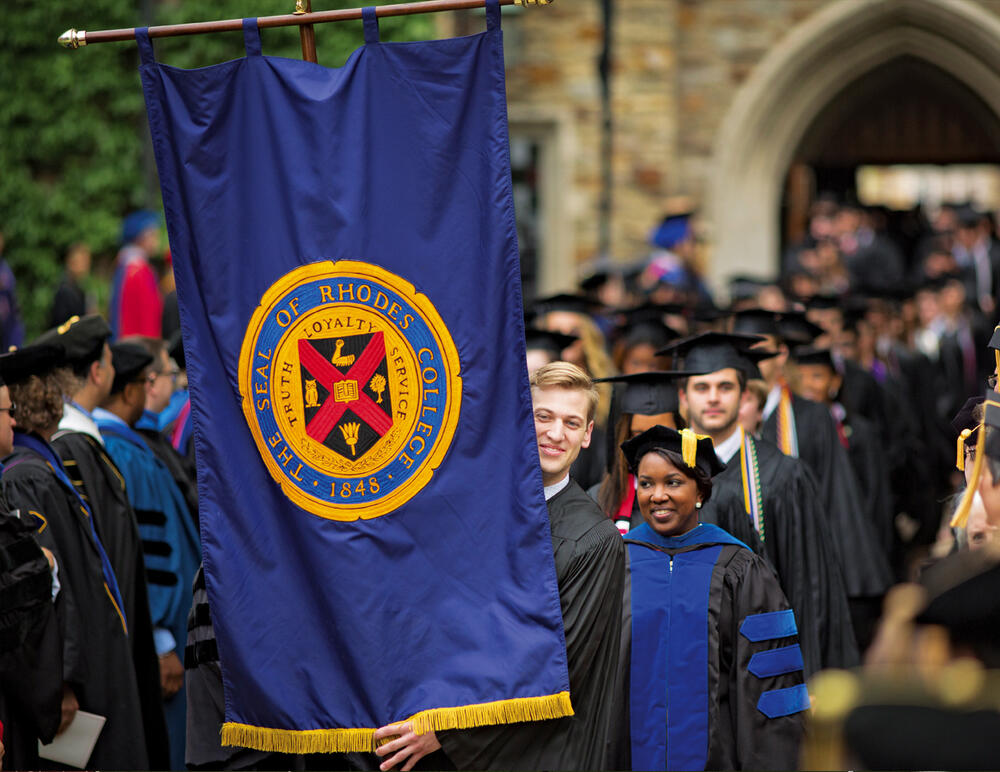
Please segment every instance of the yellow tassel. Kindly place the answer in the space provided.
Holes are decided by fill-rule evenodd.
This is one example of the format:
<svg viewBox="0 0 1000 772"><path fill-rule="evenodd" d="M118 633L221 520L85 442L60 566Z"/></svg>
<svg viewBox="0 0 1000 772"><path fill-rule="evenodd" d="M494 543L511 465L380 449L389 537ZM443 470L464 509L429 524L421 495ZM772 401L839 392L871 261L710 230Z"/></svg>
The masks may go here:
<svg viewBox="0 0 1000 772"><path fill-rule="evenodd" d="M513 699L455 707L428 709L398 723L412 722L414 734L430 732L481 726L553 719L575 715L569 693L562 692L552 695ZM371 752L375 749L374 728L294 730L275 729L228 722L223 725L221 733L222 745L243 747L270 752L291 753Z"/></svg>
<svg viewBox="0 0 1000 772"><path fill-rule="evenodd" d="M956 466L959 471L965 471L965 440L971 435L974 430L966 428L962 431L958 438L957 445L957 449Z"/></svg>
<svg viewBox="0 0 1000 772"><path fill-rule="evenodd" d="M1000 349L994 349L996 367L995 370L995 374L1000 379Z"/></svg>
<svg viewBox="0 0 1000 772"><path fill-rule="evenodd" d="M958 507L950 523L951 528L965 528L973 500L979 483L985 455L985 439L986 431L985 426L980 424L976 447L976 455L971 477Z"/></svg>
<svg viewBox="0 0 1000 772"><path fill-rule="evenodd" d="M696 464L697 452L697 445L699 440L706 439L709 435L699 435L687 428L680 430L682 441L682 461L690 468L694 468Z"/></svg>

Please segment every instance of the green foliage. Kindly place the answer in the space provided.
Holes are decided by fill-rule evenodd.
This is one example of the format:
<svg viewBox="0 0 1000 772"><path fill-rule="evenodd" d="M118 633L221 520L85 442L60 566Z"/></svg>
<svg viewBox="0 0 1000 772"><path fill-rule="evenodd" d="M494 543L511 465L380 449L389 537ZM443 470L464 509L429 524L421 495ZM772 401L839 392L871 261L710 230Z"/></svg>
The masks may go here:
<svg viewBox="0 0 1000 772"><path fill-rule="evenodd" d="M130 3L119 0L6 0L0 34L0 227L6 243L4 252L18 280L18 295L30 339L44 327L53 294L62 272L62 256L69 245L80 240L89 244L105 272L116 254L122 217L136 208L162 209L152 161L134 43L107 43L67 52L55 42L59 34L72 27L92 30L290 13L295 0L148 0L153 19L143 19L142 0ZM158 60L184 69L204 66L243 56L242 36L239 32L155 40ZM321 66L340 66L362 42L361 22L316 25L317 54ZM383 41L432 38L435 25L430 15L388 18L380 21ZM298 28L277 28L262 31L264 54L301 58ZM356 7L361 4L343 0L314 0L314 10Z"/></svg>

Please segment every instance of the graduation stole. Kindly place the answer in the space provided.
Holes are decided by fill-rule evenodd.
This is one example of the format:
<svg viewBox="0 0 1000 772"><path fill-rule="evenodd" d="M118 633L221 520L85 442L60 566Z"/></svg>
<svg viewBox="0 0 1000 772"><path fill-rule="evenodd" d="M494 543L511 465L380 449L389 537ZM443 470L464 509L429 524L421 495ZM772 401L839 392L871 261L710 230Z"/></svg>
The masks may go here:
<svg viewBox="0 0 1000 772"><path fill-rule="evenodd" d="M799 457L796 423L792 403L791 391L786 382L782 380L780 384L780 399L777 408L777 442L780 449L786 456Z"/></svg>
<svg viewBox="0 0 1000 772"><path fill-rule="evenodd" d="M740 460L743 494L745 510L753 523L762 543L765 539L765 529L763 516L762 497L759 476L759 467L755 444L751 436L741 427Z"/></svg>
<svg viewBox="0 0 1000 772"><path fill-rule="evenodd" d="M636 494L636 481L634 475L629 474L627 478L627 492L614 517L614 521L620 533L625 534L630 530L631 516ZM624 520L626 524L624 531L620 523Z"/></svg>

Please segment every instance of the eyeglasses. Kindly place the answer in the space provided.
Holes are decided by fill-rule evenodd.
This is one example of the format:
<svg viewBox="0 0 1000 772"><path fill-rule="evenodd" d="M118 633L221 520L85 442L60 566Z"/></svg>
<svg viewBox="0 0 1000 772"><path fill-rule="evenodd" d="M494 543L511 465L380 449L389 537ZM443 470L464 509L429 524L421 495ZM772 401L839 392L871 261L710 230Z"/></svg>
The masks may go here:
<svg viewBox="0 0 1000 772"><path fill-rule="evenodd" d="M152 384L159 378L165 376L169 377L172 383L176 384L178 378L181 370L174 368L176 369L167 370L156 373L151 373L144 378L145 382Z"/></svg>
<svg viewBox="0 0 1000 772"><path fill-rule="evenodd" d="M15 416L16 406L13 402L9 407L0 407L0 412L7 412L10 418L14 418Z"/></svg>

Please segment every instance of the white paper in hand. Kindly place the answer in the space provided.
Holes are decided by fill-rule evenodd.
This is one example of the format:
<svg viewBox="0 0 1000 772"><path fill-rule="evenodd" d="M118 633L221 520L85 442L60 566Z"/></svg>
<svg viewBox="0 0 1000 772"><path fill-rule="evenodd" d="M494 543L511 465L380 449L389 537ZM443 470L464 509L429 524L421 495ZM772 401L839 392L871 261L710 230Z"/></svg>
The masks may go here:
<svg viewBox="0 0 1000 772"><path fill-rule="evenodd" d="M86 767L94 747L106 721L106 717L84 711L78 710L73 720L63 733L54 738L52 743L45 745L39 741L39 757L81 769Z"/></svg>

